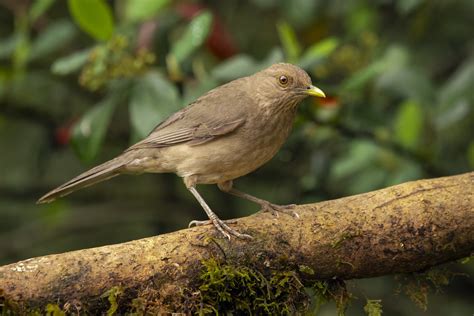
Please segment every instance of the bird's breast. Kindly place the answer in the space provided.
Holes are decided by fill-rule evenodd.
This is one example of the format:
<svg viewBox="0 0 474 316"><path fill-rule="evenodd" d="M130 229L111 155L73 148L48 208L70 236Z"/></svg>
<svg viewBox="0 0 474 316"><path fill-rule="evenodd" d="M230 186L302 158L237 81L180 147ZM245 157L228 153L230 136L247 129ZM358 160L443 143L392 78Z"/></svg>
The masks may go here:
<svg viewBox="0 0 474 316"><path fill-rule="evenodd" d="M279 150L289 135L293 124L294 112L282 117L256 117L246 122L246 124L231 134L221 137L207 143L195 146L185 144L164 148L163 158L170 157L165 163L176 173L182 177L197 175L197 183L211 184L234 179L250 173L270 160Z"/></svg>

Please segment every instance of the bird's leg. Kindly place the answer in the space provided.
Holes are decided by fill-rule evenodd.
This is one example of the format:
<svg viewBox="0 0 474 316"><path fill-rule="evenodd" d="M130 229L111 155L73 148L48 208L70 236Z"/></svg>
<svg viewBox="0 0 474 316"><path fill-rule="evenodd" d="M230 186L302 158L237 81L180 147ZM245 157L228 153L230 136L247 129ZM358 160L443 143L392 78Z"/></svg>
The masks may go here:
<svg viewBox="0 0 474 316"><path fill-rule="evenodd" d="M231 228L213 212L201 196L196 189L194 184L189 185L189 187L185 178L185 183L188 189L194 196L198 201L202 207L205 211L209 218L209 221L199 222L201 221L191 221L190 225L196 224L201 225L206 222L207 224L212 223L217 229L223 235L230 240L231 236L232 235L238 238L247 239L251 239L252 237L246 234L242 234L236 231Z"/></svg>
<svg viewBox="0 0 474 316"><path fill-rule="evenodd" d="M198 221L193 221L189 224L191 225L195 224L199 225L211 223L217 228L219 232L223 234L224 236L230 240L230 234L238 238L247 239L251 239L252 237L246 234L242 234L236 231L231 228L213 212L204 200L200 195L194 186L187 189L194 195L205 211L209 218L209 221L200 222Z"/></svg>
<svg viewBox="0 0 474 316"><path fill-rule="evenodd" d="M221 191L231 194L238 197L246 199L255 203L259 204L264 212L271 212L273 215L278 216L278 212L286 213L295 217L299 219L299 215L292 209L296 206L295 204L285 205L278 205L251 195L233 188L233 181L225 181L227 182L218 183L218 186Z"/></svg>

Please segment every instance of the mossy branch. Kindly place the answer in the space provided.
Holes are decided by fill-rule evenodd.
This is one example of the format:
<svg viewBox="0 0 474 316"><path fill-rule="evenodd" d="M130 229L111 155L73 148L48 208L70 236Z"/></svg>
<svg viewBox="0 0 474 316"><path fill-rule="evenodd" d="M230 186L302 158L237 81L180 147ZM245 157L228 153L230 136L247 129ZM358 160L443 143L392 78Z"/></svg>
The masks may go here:
<svg viewBox="0 0 474 316"><path fill-rule="evenodd" d="M411 182L364 194L319 203L297 206L300 219L285 216L275 217L267 213L260 213L238 220L234 227L255 237L252 241L224 240L210 227L197 227L159 236L113 245L35 258L0 267L0 296L4 297L4 304L19 310L45 306L49 303L59 303L63 308L83 310L109 309L104 293L119 288L120 292L114 300L121 311L124 305L139 310L152 305L155 311L189 311L197 307L196 302L203 299L204 289L208 288L203 282L209 282L209 267L202 263L210 259L217 264L244 268L232 273L242 280L248 278L243 274L246 270L258 280L284 280L294 288L300 288L299 281L305 284L320 279L342 279L363 278L398 273L421 271L430 267L471 255L474 251L474 172L462 175ZM281 294L287 301L290 296Z"/></svg>

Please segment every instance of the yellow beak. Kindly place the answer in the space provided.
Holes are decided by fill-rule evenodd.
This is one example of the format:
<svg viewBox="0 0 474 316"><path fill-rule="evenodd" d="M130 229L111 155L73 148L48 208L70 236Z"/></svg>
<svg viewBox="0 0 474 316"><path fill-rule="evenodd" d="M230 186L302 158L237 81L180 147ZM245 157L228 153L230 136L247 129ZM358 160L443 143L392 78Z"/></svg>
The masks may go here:
<svg viewBox="0 0 474 316"><path fill-rule="evenodd" d="M315 96L325 98L326 96L324 92L322 90L315 86L311 85L311 87L310 85L306 91L305 89L305 93L311 96Z"/></svg>

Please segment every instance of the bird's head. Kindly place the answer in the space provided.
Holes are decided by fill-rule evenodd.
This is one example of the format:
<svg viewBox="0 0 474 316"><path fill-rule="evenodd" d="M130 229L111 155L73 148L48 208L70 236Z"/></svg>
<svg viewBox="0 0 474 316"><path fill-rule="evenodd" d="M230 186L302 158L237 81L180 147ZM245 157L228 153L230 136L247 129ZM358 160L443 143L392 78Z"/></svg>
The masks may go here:
<svg viewBox="0 0 474 316"><path fill-rule="evenodd" d="M262 99L271 100L272 103L295 105L308 96L326 97L323 91L312 84L311 79L305 71L297 66L286 63L277 63L257 73L253 76L255 81L255 86L257 90L257 95L261 95Z"/></svg>

